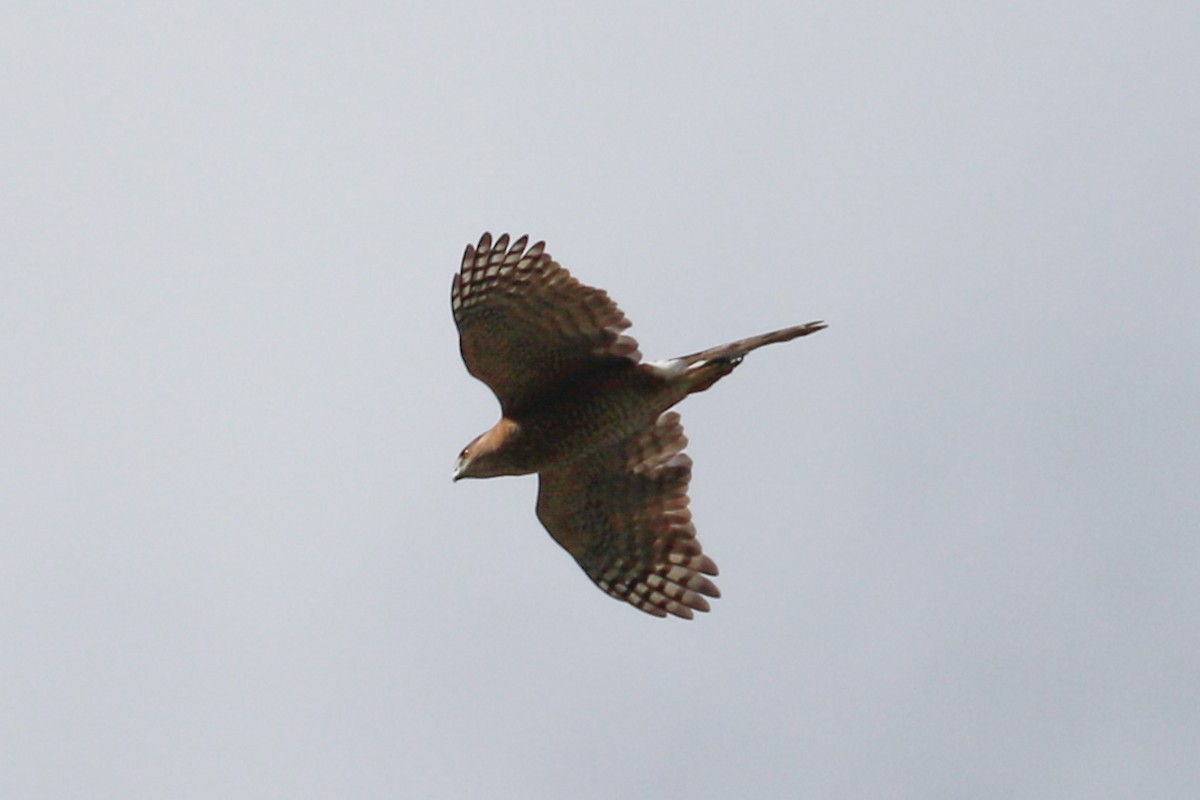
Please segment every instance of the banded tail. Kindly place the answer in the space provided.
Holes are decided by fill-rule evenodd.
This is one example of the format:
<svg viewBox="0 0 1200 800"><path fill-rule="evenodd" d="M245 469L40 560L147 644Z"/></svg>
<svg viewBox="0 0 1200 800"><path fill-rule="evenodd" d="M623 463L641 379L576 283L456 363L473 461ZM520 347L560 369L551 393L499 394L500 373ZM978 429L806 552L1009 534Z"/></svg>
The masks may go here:
<svg viewBox="0 0 1200 800"><path fill-rule="evenodd" d="M704 391L735 368L749 352L767 345L785 342L817 332L827 327L825 323L816 321L754 336L677 358L673 362L682 364L689 394Z"/></svg>

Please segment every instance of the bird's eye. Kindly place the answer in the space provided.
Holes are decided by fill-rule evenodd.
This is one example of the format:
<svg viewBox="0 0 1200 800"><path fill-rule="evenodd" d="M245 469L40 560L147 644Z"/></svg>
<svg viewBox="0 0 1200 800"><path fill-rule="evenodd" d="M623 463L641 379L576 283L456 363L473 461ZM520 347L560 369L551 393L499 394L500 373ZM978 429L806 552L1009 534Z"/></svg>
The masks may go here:
<svg viewBox="0 0 1200 800"><path fill-rule="evenodd" d="M468 454L468 448L464 448L461 452L459 456L460 461L461 460L466 458Z"/></svg>

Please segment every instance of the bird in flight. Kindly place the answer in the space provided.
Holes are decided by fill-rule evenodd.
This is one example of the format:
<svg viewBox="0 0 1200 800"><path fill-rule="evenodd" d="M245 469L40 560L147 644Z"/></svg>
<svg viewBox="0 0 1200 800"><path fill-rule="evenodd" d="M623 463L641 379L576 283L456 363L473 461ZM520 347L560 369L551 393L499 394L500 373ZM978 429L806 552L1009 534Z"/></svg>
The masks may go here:
<svg viewBox="0 0 1200 800"><path fill-rule="evenodd" d="M495 240L486 232L476 245L468 245L452 286L451 303L467 370L494 390L501 407L501 420L461 450L453 479L539 474L536 514L547 530L603 591L652 615L692 618L694 611L705 611L720 592L710 578L719 571L698 543L686 496L693 462L683 451L687 442L677 413L668 410L690 394L703 391L730 372L754 349L808 335L827 327L821 322L810 322L659 362L643 363L635 340L623 333L631 324L605 291L582 284L547 254L541 241L528 248L526 235L511 243L507 233Z"/></svg>

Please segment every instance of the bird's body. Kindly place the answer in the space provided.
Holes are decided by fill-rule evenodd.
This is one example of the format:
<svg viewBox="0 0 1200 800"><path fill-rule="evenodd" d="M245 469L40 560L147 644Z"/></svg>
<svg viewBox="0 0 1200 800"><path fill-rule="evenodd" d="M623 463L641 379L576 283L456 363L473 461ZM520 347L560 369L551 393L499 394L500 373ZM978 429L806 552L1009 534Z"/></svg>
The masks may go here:
<svg viewBox="0 0 1200 800"><path fill-rule="evenodd" d="M619 440L652 423L659 413L674 403L668 400L669 388L664 381L633 365L616 364L564 379L561 383L550 387L521 406L507 411L499 424L505 430L504 443L495 460L504 471L496 474L516 475L535 473L551 466L579 458Z"/></svg>
<svg viewBox="0 0 1200 800"><path fill-rule="evenodd" d="M689 394L705 390L736 367L745 354L764 345L787 341L824 328L821 322L787 328L663 362L641 363L636 343L622 333L630 324L603 291L582 285L545 253L541 242L526 250L526 236L510 246L507 234L495 242L485 233L477 246L468 246L452 288L452 305L468 370L492 387L501 403L502 420L470 443L461 453L454 478L539 474L538 516L554 538L577 559L589 576L608 593L654 615L691 617L693 610L709 610L704 596L720 596L707 575L716 575L716 565L702 553L687 508L691 461L682 451L686 443L678 415L668 410Z"/></svg>

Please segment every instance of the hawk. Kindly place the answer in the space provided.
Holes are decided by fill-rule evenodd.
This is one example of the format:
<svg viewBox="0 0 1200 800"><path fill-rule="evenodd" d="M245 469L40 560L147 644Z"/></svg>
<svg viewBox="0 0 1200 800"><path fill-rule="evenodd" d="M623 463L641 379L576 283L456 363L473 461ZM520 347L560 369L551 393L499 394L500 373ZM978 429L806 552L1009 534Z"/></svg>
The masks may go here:
<svg viewBox="0 0 1200 800"><path fill-rule="evenodd" d="M643 363L635 340L623 333L631 324L605 291L582 284L545 252L544 241L527 248L527 235L511 243L507 233L495 240L486 232L475 246L468 245L452 284L451 303L467 371L493 389L502 409L499 422L469 443L458 457L453 480L538 473L537 515L542 524L603 591L652 615L692 618L694 611L705 611L720 592L710 578L719 572L697 540L686 495L692 468L679 415L669 409L690 394L703 391L732 371L752 349L809 335L826 327L819 321L771 332L664 361Z"/></svg>

